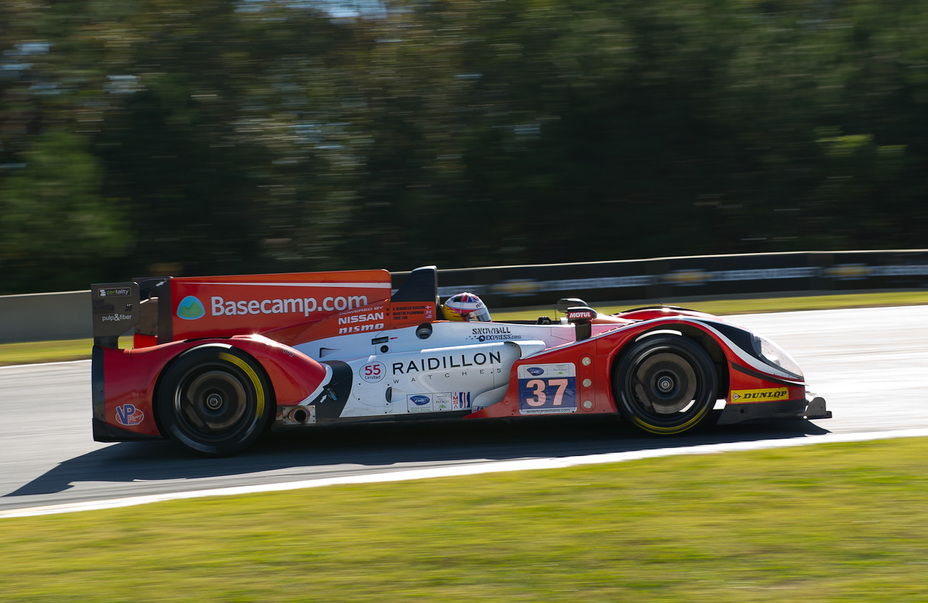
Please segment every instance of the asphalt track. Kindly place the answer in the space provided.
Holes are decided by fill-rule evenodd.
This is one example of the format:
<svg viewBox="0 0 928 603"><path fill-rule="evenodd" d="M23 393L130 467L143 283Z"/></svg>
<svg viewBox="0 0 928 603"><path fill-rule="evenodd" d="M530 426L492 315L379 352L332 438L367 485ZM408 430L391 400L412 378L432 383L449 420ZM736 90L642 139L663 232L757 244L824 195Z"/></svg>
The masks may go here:
<svg viewBox="0 0 928 603"><path fill-rule="evenodd" d="M90 361L0 368L0 518L19 515L23 510L49 507L72 510L115 500L139 501L198 495L215 489L230 492L310 486L349 481L415 478L448 472L457 474L484 471L488 466L509 469L747 448L928 434L925 390L928 380L928 306L799 312L734 317L729 319L770 337L791 352L803 368L811 390L825 397L835 418L712 428L693 435L671 439L644 437L613 420L478 422L341 427L278 435L240 456L223 459L194 458L167 441L108 444L92 442L90 428Z"/></svg>

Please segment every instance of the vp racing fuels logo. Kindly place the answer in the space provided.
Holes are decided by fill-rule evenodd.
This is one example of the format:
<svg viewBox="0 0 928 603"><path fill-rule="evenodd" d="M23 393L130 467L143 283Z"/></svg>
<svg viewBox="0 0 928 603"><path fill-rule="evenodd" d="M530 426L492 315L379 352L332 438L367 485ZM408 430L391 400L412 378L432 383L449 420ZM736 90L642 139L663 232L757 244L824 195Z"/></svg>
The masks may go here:
<svg viewBox="0 0 928 603"><path fill-rule="evenodd" d="M180 303L177 310L177 316L182 319L187 320L195 320L203 317L206 313L203 305L197 297L193 296L186 296Z"/></svg>
<svg viewBox="0 0 928 603"><path fill-rule="evenodd" d="M125 404L117 407L116 410L116 420L120 425L127 426L132 426L140 424L144 419L145 416L143 412L132 404Z"/></svg>

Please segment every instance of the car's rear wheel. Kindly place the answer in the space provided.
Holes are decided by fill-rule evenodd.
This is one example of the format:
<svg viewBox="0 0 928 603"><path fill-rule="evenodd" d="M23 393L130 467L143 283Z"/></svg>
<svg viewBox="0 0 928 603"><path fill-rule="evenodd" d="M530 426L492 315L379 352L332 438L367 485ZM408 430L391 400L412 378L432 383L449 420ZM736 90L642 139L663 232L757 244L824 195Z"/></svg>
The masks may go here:
<svg viewBox="0 0 928 603"><path fill-rule="evenodd" d="M234 347L221 345L207 345L190 350L179 357L166 373L159 388L158 401L159 418L165 432L182 445L198 453L213 456L223 456L239 452L255 442L270 423L274 410L273 394L263 370L251 357Z"/></svg>
<svg viewBox="0 0 928 603"><path fill-rule="evenodd" d="M718 378L712 358L702 346L680 335L660 334L643 338L632 345L617 364L613 377L614 394L622 416L638 428L648 432L663 435L678 434L694 428L710 416L717 397Z"/></svg>

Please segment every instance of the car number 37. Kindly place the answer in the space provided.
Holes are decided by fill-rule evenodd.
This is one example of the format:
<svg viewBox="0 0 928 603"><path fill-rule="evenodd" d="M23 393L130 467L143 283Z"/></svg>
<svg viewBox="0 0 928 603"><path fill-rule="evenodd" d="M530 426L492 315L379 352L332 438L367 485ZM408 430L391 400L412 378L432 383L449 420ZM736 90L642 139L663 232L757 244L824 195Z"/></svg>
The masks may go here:
<svg viewBox="0 0 928 603"><path fill-rule="evenodd" d="M556 364L525 366L519 366L520 414L531 414L535 412L575 412L577 407L575 365L568 364Z"/></svg>

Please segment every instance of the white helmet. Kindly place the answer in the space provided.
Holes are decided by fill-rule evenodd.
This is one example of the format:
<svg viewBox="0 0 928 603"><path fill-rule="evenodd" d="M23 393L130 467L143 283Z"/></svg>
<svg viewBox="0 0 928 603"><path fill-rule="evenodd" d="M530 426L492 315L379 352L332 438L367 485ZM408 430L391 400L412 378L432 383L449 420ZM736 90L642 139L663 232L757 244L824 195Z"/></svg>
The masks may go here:
<svg viewBox="0 0 928 603"><path fill-rule="evenodd" d="M448 298L442 306L442 315L446 320L455 321L466 321L491 322L491 317L487 307L478 296L466 292L456 294Z"/></svg>

